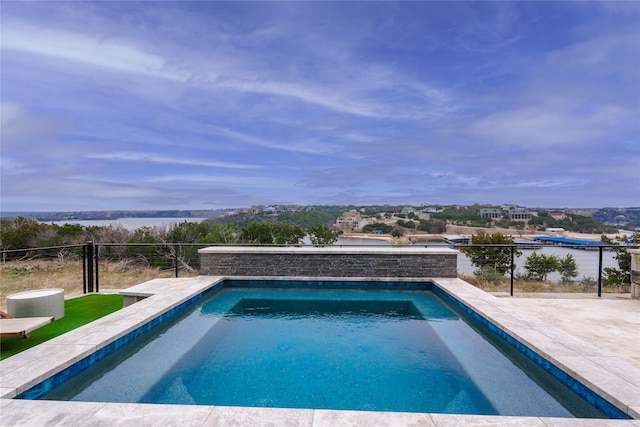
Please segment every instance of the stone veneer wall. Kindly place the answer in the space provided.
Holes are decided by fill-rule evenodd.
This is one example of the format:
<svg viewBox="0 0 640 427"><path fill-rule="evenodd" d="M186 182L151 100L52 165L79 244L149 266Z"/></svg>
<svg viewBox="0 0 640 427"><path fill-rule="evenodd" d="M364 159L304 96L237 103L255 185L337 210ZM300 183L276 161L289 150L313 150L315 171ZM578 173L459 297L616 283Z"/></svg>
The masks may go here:
<svg viewBox="0 0 640 427"><path fill-rule="evenodd" d="M209 247L200 250L200 274L222 276L269 276L328 277L387 277L391 278L450 277L457 277L457 251L446 248L379 248L375 247L365 248L327 247L322 248L308 247Z"/></svg>

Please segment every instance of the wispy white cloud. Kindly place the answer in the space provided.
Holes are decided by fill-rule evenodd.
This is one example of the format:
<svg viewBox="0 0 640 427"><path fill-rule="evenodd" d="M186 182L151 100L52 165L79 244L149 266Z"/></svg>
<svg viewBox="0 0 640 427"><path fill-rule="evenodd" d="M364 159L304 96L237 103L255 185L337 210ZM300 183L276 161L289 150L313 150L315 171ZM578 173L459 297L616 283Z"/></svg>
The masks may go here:
<svg viewBox="0 0 640 427"><path fill-rule="evenodd" d="M309 140L300 141L276 142L227 128L219 127L215 126L215 131L237 142L247 143L251 145L273 149L299 153L316 154L325 154L333 152L334 148L329 145Z"/></svg>
<svg viewBox="0 0 640 427"><path fill-rule="evenodd" d="M459 21L458 31L455 37L456 42L465 50L488 54L499 52L507 47L516 43L522 38L523 16L519 11L519 5L513 2L490 2L481 6L473 3L465 3L459 9L459 14L465 17Z"/></svg>
<svg viewBox="0 0 640 427"><path fill-rule="evenodd" d="M235 59L216 64L209 59L206 52L192 52L179 63L166 57L160 52L152 53L124 39L101 37L89 34L67 31L44 29L29 25L9 23L3 27L2 49L46 56L115 72L128 73L193 85L208 90L229 90L288 98L336 112L371 118L425 118L431 115L442 115L445 111L443 100L451 98L441 89L430 88L419 82L411 83L404 77L395 75L396 71L377 66L368 70L359 68L355 58L350 58L345 52L339 55L345 72L358 73L358 79L323 82L311 80L286 79L280 80L274 75L265 75L263 71L250 64L250 59L245 53L234 51ZM403 109L388 105L389 101L370 95L380 91L388 91L392 86L396 95L409 101ZM428 111L409 106L415 101L425 101ZM274 28L267 32L278 32ZM417 97L422 99L406 99Z"/></svg>
<svg viewBox="0 0 640 427"><path fill-rule="evenodd" d="M29 168L25 163L19 160L6 156L0 156L0 170L2 170L2 175L9 175L18 174L33 173L38 170L34 168Z"/></svg>
<svg viewBox="0 0 640 427"><path fill-rule="evenodd" d="M144 162L160 164L170 164L192 166L200 166L216 168L241 169L259 169L263 166L257 165L245 164L213 161L197 159L174 157L136 152L116 152L112 153L89 153L85 157L91 159L97 159L114 161L135 162Z"/></svg>
<svg viewBox="0 0 640 427"><path fill-rule="evenodd" d="M331 88L311 87L286 82L272 81L262 81L259 79L239 79L232 77L220 76L213 82L215 86L223 88L262 94L293 98L303 102L326 108L333 111L357 115L367 117L381 117L381 115L374 106L366 103L362 103L342 96L343 94L337 93Z"/></svg>
<svg viewBox="0 0 640 427"><path fill-rule="evenodd" d="M141 74L175 80L179 80L179 76L165 70L165 60L157 55L150 54L125 43L102 40L98 37L56 30L49 30L36 27L12 24L3 24L2 35L2 49L24 52L39 55L43 55L93 66L101 67L115 71Z"/></svg>
<svg viewBox="0 0 640 427"><path fill-rule="evenodd" d="M568 178L540 179L529 181L521 181L514 184L513 187L518 188L533 188L537 189L546 188L554 188L571 187L577 185L585 184L586 183L582 180L569 177Z"/></svg>
<svg viewBox="0 0 640 427"><path fill-rule="evenodd" d="M247 187L254 188L266 188L271 189L276 188L283 189L292 186L290 181L274 178L267 176L245 176L231 175L209 174L181 174L179 175L165 175L148 178L143 181L149 183L180 183L180 185L215 185Z"/></svg>
<svg viewBox="0 0 640 427"><path fill-rule="evenodd" d="M534 149L549 149L554 146L575 147L598 138L606 134L611 123L607 123L606 116L617 121L621 118L601 112L581 115L567 111L548 109L541 106L511 111L502 111L479 120L472 124L467 131L471 138L479 137L478 141L483 143L498 144L505 146L525 146ZM626 116L625 112L620 112L622 116Z"/></svg>
<svg viewBox="0 0 640 427"><path fill-rule="evenodd" d="M563 45L549 51L545 58L545 63L562 76L567 74L585 77L623 71L627 69L632 71L636 77L638 72L637 41L640 36L640 28L637 24L637 16L640 12L640 7L636 7L636 25L627 26L623 25L615 31L609 31L603 32L597 25L593 28L581 28L575 31L581 33L576 41L567 45ZM594 80L593 83L603 83Z"/></svg>
<svg viewBox="0 0 640 427"><path fill-rule="evenodd" d="M2 102L0 105L0 132L2 140L2 144L6 151L14 147L25 149L34 143L39 143L54 135L58 135L69 127L68 119L52 115L38 114L28 110L18 103L12 102Z"/></svg>

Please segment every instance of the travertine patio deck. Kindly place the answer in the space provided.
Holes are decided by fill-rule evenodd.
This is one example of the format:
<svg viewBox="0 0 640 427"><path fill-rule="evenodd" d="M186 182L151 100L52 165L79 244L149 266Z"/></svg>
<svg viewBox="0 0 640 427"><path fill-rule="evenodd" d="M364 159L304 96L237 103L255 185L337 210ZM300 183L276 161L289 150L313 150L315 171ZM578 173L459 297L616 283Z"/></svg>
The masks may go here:
<svg viewBox="0 0 640 427"><path fill-rule="evenodd" d="M600 298L595 294L522 294L510 299L509 303L522 310L562 329L572 335L606 350L640 369L640 300L632 300L628 294L604 294Z"/></svg>
<svg viewBox="0 0 640 427"><path fill-rule="evenodd" d="M238 426L257 425L321 427L346 425L357 426L403 426L407 425L436 426L510 425L559 427L572 426L640 426L640 421L461 415L263 408L75 402L12 400L13 397L93 352L98 348L117 339L223 279L219 277L201 276L188 279L156 279L129 289L129 293L153 296L90 324L0 362L0 426L78 425L95 426L132 425L137 427L158 425L203 426ZM595 300L581 306L592 314L597 312L602 323L615 319L616 324L607 326L619 340L621 351L611 337L605 346L600 338L605 334L586 321L576 321L581 310L579 303L548 303L542 308L533 300L494 297L458 279L423 279L432 281L560 367L580 378L587 386L600 393L634 418L640 418L640 369L636 362L640 351L637 333L640 301L620 301L631 304L623 310L608 300Z"/></svg>

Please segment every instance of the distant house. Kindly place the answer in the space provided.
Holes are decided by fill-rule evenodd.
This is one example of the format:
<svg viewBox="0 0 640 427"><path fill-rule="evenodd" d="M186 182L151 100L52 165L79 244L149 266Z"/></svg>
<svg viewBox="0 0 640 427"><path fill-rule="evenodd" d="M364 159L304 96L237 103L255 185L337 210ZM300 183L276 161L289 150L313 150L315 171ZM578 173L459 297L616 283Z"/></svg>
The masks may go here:
<svg viewBox="0 0 640 427"><path fill-rule="evenodd" d="M498 219L502 218L502 213L501 209L495 208L483 208L479 210L479 215L481 218L485 218Z"/></svg>
<svg viewBox="0 0 640 427"><path fill-rule="evenodd" d="M360 228L364 225L361 225L362 219L361 214L354 210L350 210L352 211L344 212L336 221L336 227L343 230L355 230Z"/></svg>
<svg viewBox="0 0 640 427"><path fill-rule="evenodd" d="M617 214L614 218L614 223L617 224L625 224L627 221L626 216L622 214L618 215Z"/></svg>
<svg viewBox="0 0 640 427"><path fill-rule="evenodd" d="M526 209L520 208L511 207L509 210L509 217L511 220L522 221L527 221L531 219L532 217L532 212Z"/></svg>
<svg viewBox="0 0 640 427"><path fill-rule="evenodd" d="M547 214L551 217L556 220L563 220L568 218L566 214L564 212L560 211L551 211Z"/></svg>
<svg viewBox="0 0 640 427"><path fill-rule="evenodd" d="M445 209L439 209L435 207L426 207L420 212L423 213L428 213L428 214L441 212Z"/></svg>
<svg viewBox="0 0 640 427"><path fill-rule="evenodd" d="M416 209L414 207L410 206L404 206L401 211L401 213L407 215L405 214L415 213L413 214L417 213Z"/></svg>

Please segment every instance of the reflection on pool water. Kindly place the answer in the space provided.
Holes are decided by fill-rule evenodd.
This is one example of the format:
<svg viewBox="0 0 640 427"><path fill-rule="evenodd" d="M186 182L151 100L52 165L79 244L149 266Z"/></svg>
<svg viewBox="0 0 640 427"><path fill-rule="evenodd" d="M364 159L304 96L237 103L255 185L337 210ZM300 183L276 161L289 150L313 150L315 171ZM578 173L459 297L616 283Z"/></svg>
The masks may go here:
<svg viewBox="0 0 640 427"><path fill-rule="evenodd" d="M223 289L193 304L172 321L162 323L39 398L61 400L131 402L360 410L572 417L601 417L605 416L564 385L500 339L467 319L431 290L275 288L234 287L230 281Z"/></svg>

